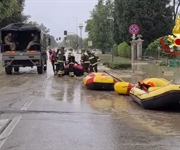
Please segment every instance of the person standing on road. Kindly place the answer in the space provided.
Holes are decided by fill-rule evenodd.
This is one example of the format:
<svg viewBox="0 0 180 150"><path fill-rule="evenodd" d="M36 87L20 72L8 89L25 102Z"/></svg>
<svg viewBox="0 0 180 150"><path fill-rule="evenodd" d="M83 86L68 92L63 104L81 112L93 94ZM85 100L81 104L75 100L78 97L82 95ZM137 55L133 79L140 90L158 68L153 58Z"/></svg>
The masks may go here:
<svg viewBox="0 0 180 150"><path fill-rule="evenodd" d="M55 62L56 54L55 50L51 50L50 48L49 53L49 59L52 65L52 67L55 74L56 69L55 68Z"/></svg>
<svg viewBox="0 0 180 150"><path fill-rule="evenodd" d="M90 72L98 72L98 65L99 57L94 54L96 53L92 52L89 58L90 64Z"/></svg>
<svg viewBox="0 0 180 150"><path fill-rule="evenodd" d="M84 71L84 75L88 74L89 73L89 69L90 65L88 52L87 51L82 55L81 60L81 61L83 65Z"/></svg>
<svg viewBox="0 0 180 150"><path fill-rule="evenodd" d="M60 49L58 49L57 58L57 67L56 65L57 69L56 67L57 71L57 74L60 76L64 75L65 71L65 67L64 64L66 60L66 57L64 53L64 49L62 48Z"/></svg>
<svg viewBox="0 0 180 150"><path fill-rule="evenodd" d="M78 64L75 59L75 57L73 53L71 51L68 55L68 59L69 71L69 76L74 77L75 73L74 75L74 65L77 64Z"/></svg>

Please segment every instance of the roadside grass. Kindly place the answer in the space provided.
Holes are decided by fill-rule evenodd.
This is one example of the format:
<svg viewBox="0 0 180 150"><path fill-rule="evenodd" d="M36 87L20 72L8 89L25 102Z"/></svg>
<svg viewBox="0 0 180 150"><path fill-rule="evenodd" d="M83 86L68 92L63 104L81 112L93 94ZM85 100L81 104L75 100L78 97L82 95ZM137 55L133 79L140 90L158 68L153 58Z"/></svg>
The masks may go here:
<svg viewBox="0 0 180 150"><path fill-rule="evenodd" d="M101 63L110 62L111 64L112 60L112 56L109 54L101 54L97 55L99 56ZM127 58L119 57L115 56L114 59L113 63L123 63L128 64L126 63L131 63L131 60Z"/></svg>
<svg viewBox="0 0 180 150"><path fill-rule="evenodd" d="M112 63L112 56L108 54L102 54L98 55L100 59L100 62L104 65L112 69L130 69L131 67L131 60L127 58L118 57L114 57L114 61Z"/></svg>

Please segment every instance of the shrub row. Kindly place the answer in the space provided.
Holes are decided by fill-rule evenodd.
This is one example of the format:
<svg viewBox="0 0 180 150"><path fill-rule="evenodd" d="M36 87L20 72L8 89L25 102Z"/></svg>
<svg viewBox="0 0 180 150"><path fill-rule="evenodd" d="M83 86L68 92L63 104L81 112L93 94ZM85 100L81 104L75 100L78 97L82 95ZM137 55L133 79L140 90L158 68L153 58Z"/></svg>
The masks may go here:
<svg viewBox="0 0 180 150"><path fill-rule="evenodd" d="M131 64L125 63L127 64L117 63L110 62L106 62L102 64L108 67L108 68L115 69L119 69L123 70L130 69L131 68Z"/></svg>

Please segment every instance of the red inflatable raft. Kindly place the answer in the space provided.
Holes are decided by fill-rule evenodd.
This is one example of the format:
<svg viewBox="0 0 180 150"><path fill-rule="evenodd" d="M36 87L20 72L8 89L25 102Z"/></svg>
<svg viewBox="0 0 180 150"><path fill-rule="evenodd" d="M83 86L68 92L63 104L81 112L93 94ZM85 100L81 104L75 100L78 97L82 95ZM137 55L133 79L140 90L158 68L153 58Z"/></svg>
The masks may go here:
<svg viewBox="0 0 180 150"><path fill-rule="evenodd" d="M83 66L81 65L74 64L76 65L73 66L74 70L74 74L77 76L83 76L84 74ZM69 65L66 65L65 68L65 75L69 75Z"/></svg>

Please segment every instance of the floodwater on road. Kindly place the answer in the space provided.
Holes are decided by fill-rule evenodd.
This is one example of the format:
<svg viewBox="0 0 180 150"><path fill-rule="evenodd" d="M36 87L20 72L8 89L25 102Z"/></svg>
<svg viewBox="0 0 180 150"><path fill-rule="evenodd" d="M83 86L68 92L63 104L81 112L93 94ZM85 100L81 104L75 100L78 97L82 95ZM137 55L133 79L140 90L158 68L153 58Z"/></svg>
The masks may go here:
<svg viewBox="0 0 180 150"><path fill-rule="evenodd" d="M1 96L0 103L0 119L8 119L9 123L1 130L0 141L0 150L38 150L76 150L80 149L95 150L101 149L106 150L159 150L178 150L180 146L179 142L180 128L179 110L173 110L155 111L145 110L135 103L127 96L120 96L114 92L92 91L86 89L82 82L82 77L71 78L67 76L60 78L54 76L50 64L48 64L48 70L46 74L40 75L37 74L35 69L22 69L21 73L7 76L4 73L0 74L0 92Z"/></svg>

